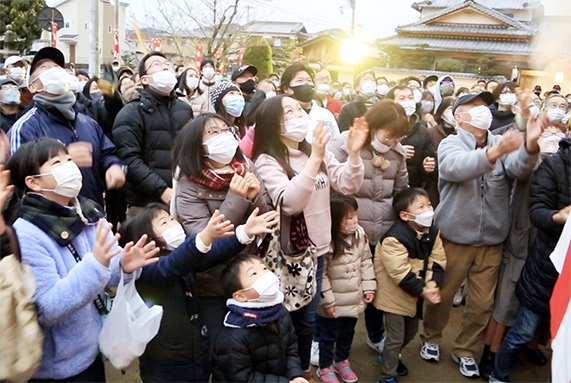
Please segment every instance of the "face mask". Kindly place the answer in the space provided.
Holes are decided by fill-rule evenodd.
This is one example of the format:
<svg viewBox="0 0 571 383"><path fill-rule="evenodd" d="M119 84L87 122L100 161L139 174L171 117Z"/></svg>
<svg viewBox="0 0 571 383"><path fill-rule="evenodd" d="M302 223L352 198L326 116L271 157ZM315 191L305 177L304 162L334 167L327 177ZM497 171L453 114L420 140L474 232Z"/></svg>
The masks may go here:
<svg viewBox="0 0 571 383"><path fill-rule="evenodd" d="M19 67L9 68L9 76L16 81L19 82L23 79L24 75L24 71L23 68Z"/></svg>
<svg viewBox="0 0 571 383"><path fill-rule="evenodd" d="M559 148L559 143L561 139L565 138L565 134L561 133L557 133L553 135L543 139L539 143L540 153L546 155L553 154L557 152Z"/></svg>
<svg viewBox="0 0 571 383"><path fill-rule="evenodd" d="M517 98L516 94L510 93L506 93L508 94L501 94L499 104L503 106L510 107L516 104Z"/></svg>
<svg viewBox="0 0 571 383"><path fill-rule="evenodd" d="M54 178L56 182L56 189L42 189L42 191L49 191L65 197L73 198L77 197L82 187L82 175L77 165L73 162L68 162L51 170L51 172L37 175L34 177L42 177L51 174Z"/></svg>
<svg viewBox="0 0 571 383"><path fill-rule="evenodd" d="M355 233L357 230L358 224L351 224L353 225L342 226L341 231L343 233L347 235L351 235Z"/></svg>
<svg viewBox="0 0 571 383"><path fill-rule="evenodd" d="M445 97L452 96L454 92L454 87L450 85L446 85L441 87L441 93L442 97Z"/></svg>
<svg viewBox="0 0 571 383"><path fill-rule="evenodd" d="M493 118L491 112L488 107L482 105L479 106L475 107L468 112L462 112L470 114L471 118L471 122L465 122L476 128L482 130L488 130L491 124Z"/></svg>
<svg viewBox="0 0 571 383"><path fill-rule="evenodd" d="M268 91L270 92L266 92L266 99L271 98L276 96L276 92L272 91Z"/></svg>
<svg viewBox="0 0 571 383"><path fill-rule="evenodd" d="M437 89L436 85L434 85L428 88L428 90L434 95L436 95L436 91Z"/></svg>
<svg viewBox="0 0 571 383"><path fill-rule="evenodd" d="M242 92L249 94L253 92L256 89L257 85L256 81L252 79L251 79L239 85Z"/></svg>
<svg viewBox="0 0 571 383"><path fill-rule="evenodd" d="M371 142L372 147L378 152L382 154L384 154L388 152L392 147L393 146L388 146L382 143L376 138Z"/></svg>
<svg viewBox="0 0 571 383"><path fill-rule="evenodd" d="M304 84L298 86L290 87L291 90L293 90L295 99L302 102L309 102L313 99L314 95L314 86L310 84Z"/></svg>
<svg viewBox="0 0 571 383"><path fill-rule="evenodd" d="M225 97L226 105L225 107L228 114L234 117L239 117L241 116L245 106L245 101L243 97L239 95L230 95Z"/></svg>
<svg viewBox="0 0 571 383"><path fill-rule="evenodd" d="M310 120L308 115L304 112L304 116L297 118L284 121L284 125L287 132L283 133L282 132L282 136L292 140L296 142L301 142L305 139L309 129Z"/></svg>
<svg viewBox="0 0 571 383"><path fill-rule="evenodd" d="M250 299L247 301L264 302L271 302L275 301L278 297L279 287L279 280L277 276L272 272L269 271L264 274L257 280L253 283L251 287L241 290L242 291L246 291L252 289L256 291L259 295L259 297L254 299Z"/></svg>
<svg viewBox="0 0 571 383"><path fill-rule="evenodd" d="M410 100L406 100L408 101L404 101L400 102L400 104L404 109L407 116L410 116L415 113L416 109L416 105L414 101Z"/></svg>
<svg viewBox="0 0 571 383"><path fill-rule="evenodd" d="M374 81L367 81L361 85L361 94L362 94L367 97L371 97L375 95L377 88L377 87Z"/></svg>
<svg viewBox="0 0 571 383"><path fill-rule="evenodd" d="M337 100L341 100L343 96L343 93L340 91L339 91L335 93L334 98Z"/></svg>
<svg viewBox="0 0 571 383"><path fill-rule="evenodd" d="M571 117L571 116L568 112L562 120L563 125L564 124L567 124Z"/></svg>
<svg viewBox="0 0 571 383"><path fill-rule="evenodd" d="M214 78L214 82L218 83L219 82L223 80L223 76L221 75L215 75Z"/></svg>
<svg viewBox="0 0 571 383"><path fill-rule="evenodd" d="M102 91L98 91L89 95L92 100L98 101L102 101L104 100L104 96Z"/></svg>
<svg viewBox="0 0 571 383"><path fill-rule="evenodd" d="M427 113L432 113L432 112L434 109L434 101L424 100L422 101L421 102L422 107L422 112Z"/></svg>
<svg viewBox="0 0 571 383"><path fill-rule="evenodd" d="M415 103L417 103L421 102L422 96L422 92L418 89L414 89L413 92L414 99Z"/></svg>
<svg viewBox="0 0 571 383"><path fill-rule="evenodd" d="M406 213L415 216L415 219L412 221L416 223L420 226L428 228L432 226L433 219L434 215L434 211L427 211L419 215L415 215L411 213Z"/></svg>
<svg viewBox="0 0 571 383"><path fill-rule="evenodd" d="M210 138L202 144L207 147L208 153L206 157L221 164L225 165L229 164L234 157L239 144L238 140L235 137L231 132L223 132L219 134Z"/></svg>
<svg viewBox="0 0 571 383"><path fill-rule="evenodd" d="M177 82L176 75L172 72L167 70L163 70L150 75L145 75L145 77L150 77L153 79L153 83L149 85L161 93L166 94L170 94L174 88Z"/></svg>
<svg viewBox="0 0 571 383"><path fill-rule="evenodd" d="M456 124L452 111L446 111L443 115L442 117L444 121L448 124L452 126L455 126Z"/></svg>
<svg viewBox="0 0 571 383"><path fill-rule="evenodd" d="M212 79L213 78L215 73L214 68L210 67L205 67L207 68L203 68L202 73L204 77L208 79Z"/></svg>
<svg viewBox="0 0 571 383"><path fill-rule="evenodd" d="M168 229L161 235L158 237L162 237L166 243L166 250L172 251L182 244L186 240L186 235L183 228L181 224L178 224Z"/></svg>
<svg viewBox="0 0 571 383"><path fill-rule="evenodd" d="M78 81L78 91L82 91L87 83L87 81Z"/></svg>
<svg viewBox="0 0 571 383"><path fill-rule="evenodd" d="M194 90L198 88L199 83L199 79L195 77L187 77L186 80L186 85L190 90Z"/></svg>
<svg viewBox="0 0 571 383"><path fill-rule="evenodd" d="M277 80L273 81L273 82L277 89L278 88L279 88L280 85L280 81L278 80Z"/></svg>
<svg viewBox="0 0 571 383"><path fill-rule="evenodd" d="M77 77L72 75L69 75L70 85L70 91L74 92L72 93L77 93L81 91L84 88L82 87L81 87L80 83Z"/></svg>
<svg viewBox="0 0 571 383"><path fill-rule="evenodd" d="M120 68L120 66L112 66L113 73L114 72L118 72Z"/></svg>
<svg viewBox="0 0 571 383"><path fill-rule="evenodd" d="M539 107L537 105L533 105L535 106L530 107L529 112L531 117L536 118L540 115L541 111Z"/></svg>
<svg viewBox="0 0 571 383"><path fill-rule="evenodd" d="M566 113L562 109L558 108L550 108L552 109L547 109L547 115L550 121L554 123L561 122Z"/></svg>
<svg viewBox="0 0 571 383"><path fill-rule="evenodd" d="M61 68L57 67L52 67L39 75L38 77L42 84L43 84L43 88L38 90L37 92L45 92L49 93L53 95L60 95L70 90L70 77L68 73Z"/></svg>
<svg viewBox="0 0 571 383"><path fill-rule="evenodd" d="M21 96L20 91L13 89L8 89L3 92L2 93L2 98L1 102L4 104L9 105L19 105L21 102Z"/></svg>
<svg viewBox="0 0 571 383"><path fill-rule="evenodd" d="M327 95L330 90L331 90L331 86L328 84L317 84L316 92L320 95Z"/></svg>
<svg viewBox="0 0 571 383"><path fill-rule="evenodd" d="M384 96L388 93L389 89L389 86L386 84L382 84L377 86L377 93L380 95Z"/></svg>

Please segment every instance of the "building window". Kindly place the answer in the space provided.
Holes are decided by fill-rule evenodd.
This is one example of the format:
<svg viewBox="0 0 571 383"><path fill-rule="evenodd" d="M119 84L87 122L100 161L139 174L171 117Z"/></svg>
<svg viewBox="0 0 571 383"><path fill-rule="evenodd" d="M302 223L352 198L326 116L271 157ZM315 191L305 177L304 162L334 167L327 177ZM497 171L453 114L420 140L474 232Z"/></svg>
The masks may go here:
<svg viewBox="0 0 571 383"><path fill-rule="evenodd" d="M64 28L70 28L70 22L65 22Z"/></svg>
<svg viewBox="0 0 571 383"><path fill-rule="evenodd" d="M135 42L134 45L137 49L139 45L138 42Z"/></svg>
<svg viewBox="0 0 571 383"><path fill-rule="evenodd" d="M188 40L182 40L182 46L188 47L189 45L190 47L190 41Z"/></svg>
<svg viewBox="0 0 571 383"><path fill-rule="evenodd" d="M83 24L85 25L85 30L89 29L88 28L88 23Z"/></svg>
<svg viewBox="0 0 571 383"><path fill-rule="evenodd" d="M108 33L112 33L113 29L111 25L109 25L108 28Z"/></svg>
<svg viewBox="0 0 571 383"><path fill-rule="evenodd" d="M274 38L273 46L276 47L281 47L282 45L282 40L278 38L276 38L275 40Z"/></svg>
<svg viewBox="0 0 571 383"><path fill-rule="evenodd" d="M174 46L175 44L174 40L173 39L169 39L168 38L167 43L169 46Z"/></svg>

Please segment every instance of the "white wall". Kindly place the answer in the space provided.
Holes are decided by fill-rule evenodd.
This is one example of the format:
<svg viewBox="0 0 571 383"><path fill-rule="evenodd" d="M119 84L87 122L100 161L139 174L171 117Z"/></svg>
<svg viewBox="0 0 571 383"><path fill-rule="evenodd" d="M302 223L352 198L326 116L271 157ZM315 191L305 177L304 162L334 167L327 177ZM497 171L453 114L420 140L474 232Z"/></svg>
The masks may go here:
<svg viewBox="0 0 571 383"><path fill-rule="evenodd" d="M544 6L545 10L545 16L571 16L571 1L567 0L541 0L541 2Z"/></svg>

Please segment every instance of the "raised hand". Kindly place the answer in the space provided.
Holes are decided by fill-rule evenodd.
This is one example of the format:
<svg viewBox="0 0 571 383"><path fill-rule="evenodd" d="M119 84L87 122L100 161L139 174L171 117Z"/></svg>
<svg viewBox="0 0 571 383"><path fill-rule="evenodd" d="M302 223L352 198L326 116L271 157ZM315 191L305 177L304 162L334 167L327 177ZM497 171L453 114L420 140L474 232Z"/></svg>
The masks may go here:
<svg viewBox="0 0 571 383"><path fill-rule="evenodd" d="M68 145L67 148L69 154L78 167L91 167L93 162L93 148L91 143L87 142L75 142Z"/></svg>
<svg viewBox="0 0 571 383"><path fill-rule="evenodd" d="M121 255L121 266L124 272L131 273L143 267L156 262L160 259L156 256L160 250L156 245L155 241L153 241L146 243L148 238L146 234L141 237L135 245L132 241L127 243Z"/></svg>
<svg viewBox="0 0 571 383"><path fill-rule="evenodd" d="M512 129L505 132L502 136L500 142L496 145L490 148L488 148L487 153L488 160L492 163L494 163L500 158L504 155L512 152L518 149L522 145L524 141L523 134L515 129Z"/></svg>
<svg viewBox="0 0 571 383"><path fill-rule="evenodd" d="M272 228L278 224L279 220L279 213L275 211L271 211L263 214L259 216L258 215L260 208L256 207L249 217L245 225L244 224L245 233L250 237L261 234L270 233L274 232Z"/></svg>
<svg viewBox="0 0 571 383"><path fill-rule="evenodd" d="M100 219L97 224L95 241L92 252L97 261L99 261L104 267L109 267L110 261L113 257L121 252L120 247L115 250L111 251L111 249L115 243L119 240L120 236L119 234L115 234L113 238L109 241L107 241L107 237L113 226L110 222L105 228L103 227L104 223L103 219Z"/></svg>
<svg viewBox="0 0 571 383"><path fill-rule="evenodd" d="M319 121L314 129L313 134L311 156L315 161L322 162L325 156L326 152L326 146L331 137L329 130L325 125L324 121Z"/></svg>
<svg viewBox="0 0 571 383"><path fill-rule="evenodd" d="M229 190L240 197L245 198L247 198L248 188L248 184L244 177L241 176L236 173L235 173L232 178L229 186Z"/></svg>
<svg viewBox="0 0 571 383"><path fill-rule="evenodd" d="M355 119L353 125L350 129L348 135L346 143L350 162L356 165L360 163L360 152L366 141L369 135L369 125L364 117L360 117Z"/></svg>
<svg viewBox="0 0 571 383"><path fill-rule="evenodd" d="M4 166L0 164L0 211L3 210L4 205L6 201L11 193L14 187L13 185L9 185L10 181L10 170L4 170ZM5 233L5 222L1 213L0 215L0 235Z"/></svg>
<svg viewBox="0 0 571 383"><path fill-rule="evenodd" d="M251 200L252 202L258 195L260 190L261 184L261 183L258 178L254 175L254 173L249 172L245 175L244 180L246 181L247 187L247 191L246 195L247 199Z"/></svg>
<svg viewBox="0 0 571 383"><path fill-rule="evenodd" d="M414 157L415 153L415 147L411 145L401 145L405 148L406 152L406 159L410 159L410 158Z"/></svg>
<svg viewBox="0 0 571 383"><path fill-rule="evenodd" d="M125 173L122 168L118 165L111 165L107 170L105 176L107 189L118 189L122 187L126 181L126 177Z"/></svg>
<svg viewBox="0 0 571 383"><path fill-rule="evenodd" d="M233 228L234 230L234 225L228 220L224 220L225 216L218 211L220 210L215 210L205 229L199 233L200 238L206 246L210 246L215 239L227 237L234 235Z"/></svg>
<svg viewBox="0 0 571 383"><path fill-rule="evenodd" d="M526 139L526 148L528 152L539 152L539 147L538 140L541 135L550 124L549 118L546 113L542 113L536 118L530 118L528 119Z"/></svg>

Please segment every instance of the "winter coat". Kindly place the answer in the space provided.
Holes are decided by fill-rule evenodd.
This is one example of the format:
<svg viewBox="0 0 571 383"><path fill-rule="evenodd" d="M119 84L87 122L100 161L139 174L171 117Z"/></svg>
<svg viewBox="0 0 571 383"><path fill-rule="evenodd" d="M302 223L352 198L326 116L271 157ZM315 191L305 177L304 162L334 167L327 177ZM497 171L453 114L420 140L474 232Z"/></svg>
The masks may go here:
<svg viewBox="0 0 571 383"><path fill-rule="evenodd" d="M497 134L496 131L498 129L514 123L515 118L515 114L510 110L503 111L499 111L496 104L493 104L488 107L492 113L493 119L491 125L489 129L492 133Z"/></svg>
<svg viewBox="0 0 571 383"><path fill-rule="evenodd" d="M95 120L101 127L104 133L109 137L111 137L112 128L117 115L123 106L123 102L119 93L117 92L110 96L104 94L104 100L101 101L92 99L84 94L84 92L78 92L77 97L78 102L85 107L80 111Z"/></svg>
<svg viewBox="0 0 571 383"><path fill-rule="evenodd" d="M254 125L256 118L256 113L258 108L262 103L262 102L266 100L266 93L260 90L256 90L251 96L245 96L245 105L244 110L242 116L243 121L246 128Z"/></svg>
<svg viewBox="0 0 571 383"><path fill-rule="evenodd" d="M339 113L338 120L339 128L341 132L348 130L353 124L355 118L362 117L367 112L367 108L365 104L365 98L359 95L354 100L349 102L342 107Z"/></svg>
<svg viewBox="0 0 571 383"><path fill-rule="evenodd" d="M432 227L428 233L417 232L405 222L399 219L387 233L382 241L382 245L376 247L374 265L378 288L375 296L374 305L377 309L402 316L415 317L418 311L417 301L425 289L442 285L446 263L446 258L441 238L436 227ZM425 262L427 263L426 273L423 277Z"/></svg>
<svg viewBox="0 0 571 383"><path fill-rule="evenodd" d="M332 97L328 96L327 96L325 104L325 108L331 112L335 117L338 117L343 106L343 104L338 100Z"/></svg>
<svg viewBox="0 0 571 383"><path fill-rule="evenodd" d="M172 187L172 171L171 152L177 133L193 116L191 107L187 104L176 99L174 92L169 96L163 96L148 88L140 90L140 100L129 102L118 114L113 127L113 139L117 147L119 157L128 165L126 197L127 203L132 206L145 206L152 202L161 202L161 196L166 189Z"/></svg>
<svg viewBox="0 0 571 383"><path fill-rule="evenodd" d="M282 316L278 321L262 326L239 328L224 327L218 337L214 349L212 375L212 382L265 382L288 383L294 378L304 376L298 354L297 337L289 314L284 306Z"/></svg>
<svg viewBox="0 0 571 383"><path fill-rule="evenodd" d="M564 225L553 222L553 215L567 206L571 205L571 141L567 138L561 141L559 151L545 159L532 177L530 197L530 216L531 222L537 229L537 235L529 250L528 256L516 288L516 295L522 305L538 314L548 316L550 308L549 302L558 274L550 258L563 230Z"/></svg>
<svg viewBox="0 0 571 383"><path fill-rule="evenodd" d="M444 127L444 123L443 121L432 127L426 128L432 140L433 146L436 150L435 149L436 157L438 154L437 149L441 141L449 135L457 133L455 131L450 133L446 132ZM434 208L438 206L440 199L438 188L438 178L437 173L438 169L435 170L436 174L429 180L427 185L425 188L428 194L429 194L430 200Z"/></svg>
<svg viewBox="0 0 571 383"><path fill-rule="evenodd" d="M369 242L362 227L358 226L356 233L345 238L350 245L343 253L333 258L331 253L324 256L323 273L323 278L320 304L318 311L319 316L327 317L324 309L335 306L335 318L346 317L357 318L365 309L364 294L376 292L377 287Z"/></svg>
<svg viewBox="0 0 571 383"><path fill-rule="evenodd" d="M358 211L359 223L363 228L371 244L376 245L384 234L394 223L396 219L392 205L393 196L401 190L407 188L408 182L408 174L406 166L406 155L403 146L397 143L389 152L381 156L390 162L389 167L385 170L373 165L373 158L381 159L378 155L373 153L372 146L361 149L361 158L363 162L365 171L363 183L361 187L354 196L357 200L359 207ZM334 154L338 161L343 162L347 160L348 154L346 143L347 135L343 134L329 145L329 150Z"/></svg>
<svg viewBox="0 0 571 383"><path fill-rule="evenodd" d="M195 372L187 370L194 367L193 362L205 355L204 340L201 334L201 323L197 313L196 303L193 298L196 294L195 273L204 271L226 261L242 251L244 247L235 236L214 241L211 250L206 254L199 251L196 246L196 234L186 238L184 243L169 254L161 257L158 262L144 267L140 277L136 282L137 290L145 301L150 301L163 307L163 315L158 334L148 343L144 353L139 359L140 370L143 381L170 382L186 382Z"/></svg>
<svg viewBox="0 0 571 383"><path fill-rule="evenodd" d="M431 137L423 123L419 121L407 132L404 138L400 141L401 145L409 145L414 147L415 152L413 157L406 160L410 187L426 187L429 182L438 175L438 171L437 167L432 173L427 173L424 169L423 162L426 157L436 158L436 154Z"/></svg>
<svg viewBox="0 0 571 383"><path fill-rule="evenodd" d="M455 243L479 247L497 245L503 243L507 237L510 226L510 199L513 179L524 180L528 178L538 162L539 153L528 153L524 145L514 152L503 156L494 163L490 163L487 157L487 148L497 145L501 138L488 132L487 147L476 149L476 138L464 129L459 129L458 134L449 136L440 143L438 151L440 203L435 214L435 224L440 229L442 237Z"/></svg>
<svg viewBox="0 0 571 383"><path fill-rule="evenodd" d="M448 135L452 134L456 134L456 132L448 133L445 131L444 122L442 122L432 127L427 128L427 130L430 136L436 153L439 145L441 141L445 139ZM445 128L448 129L448 127Z"/></svg>
<svg viewBox="0 0 571 383"><path fill-rule="evenodd" d="M25 110L21 105L18 109L17 113L13 114L7 114L2 110L0 108L0 129L7 133L16 121L19 118L23 115Z"/></svg>
<svg viewBox="0 0 571 383"><path fill-rule="evenodd" d="M117 155L117 150L111 140L105 136L100 126L90 117L76 111L76 117L74 121L70 121L63 117L60 112L54 109L49 110L35 102L33 107L19 119L15 123L10 130L8 135L10 139L11 153L15 152L21 145L40 137L51 137L66 145L76 142L86 142L92 144L93 164L90 168L80 167L83 179L83 185L79 195L95 201L104 207L103 197L105 174L108 168L114 165L123 166L122 162Z"/></svg>
<svg viewBox="0 0 571 383"><path fill-rule="evenodd" d="M200 115L208 112L209 101L206 98L206 93L199 94L198 90L195 91L190 97L186 96L182 96L177 99L184 102L191 106L193 112L193 116L196 117Z"/></svg>

